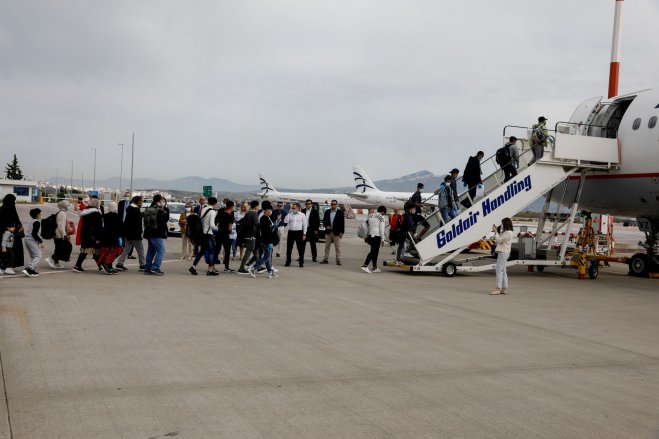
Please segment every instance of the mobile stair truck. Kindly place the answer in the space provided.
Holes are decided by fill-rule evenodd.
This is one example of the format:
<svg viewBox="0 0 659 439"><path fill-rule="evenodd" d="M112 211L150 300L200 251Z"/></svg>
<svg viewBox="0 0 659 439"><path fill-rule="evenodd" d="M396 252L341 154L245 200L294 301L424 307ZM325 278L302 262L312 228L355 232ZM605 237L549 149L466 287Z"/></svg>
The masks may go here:
<svg viewBox="0 0 659 439"><path fill-rule="evenodd" d="M483 271L494 269L496 263L485 263L490 256L463 257L462 252L491 232L492 226L499 223L506 217L511 218L543 195L546 199L535 236L519 238L515 246L518 257L508 261L507 266L520 265L535 266L540 272L547 266L571 267L578 268L580 277L584 277L587 269L591 278L597 278L597 261L589 261L585 253L580 253L578 248L568 250L570 230L573 225L586 174L591 173L605 173L618 167L620 160L617 132L602 138L585 135L594 128L611 128L578 125L568 122L558 122L541 159L533 163L533 154L526 139L517 138L520 144L518 175L505 183L503 173L492 156L482 162L484 195L474 201L470 198L468 188L458 195L461 205L469 205L455 218L445 224L438 210L426 217L429 228L422 236L418 236L415 230L410 231L407 237L410 250L403 261L385 262L385 266L415 272L441 272L449 278L459 271ZM559 204L559 211L552 215L550 210L554 189L571 177L579 179L579 184L572 200L565 200L568 186L564 184ZM559 247L551 245L551 240L564 228L565 237ZM546 220L554 217L554 222L551 233L543 234ZM508 126L503 129L504 141L508 138L507 131L511 129L525 129L529 135L531 130L524 127ZM560 206L570 203L569 215L560 214ZM458 180L458 188L463 185Z"/></svg>

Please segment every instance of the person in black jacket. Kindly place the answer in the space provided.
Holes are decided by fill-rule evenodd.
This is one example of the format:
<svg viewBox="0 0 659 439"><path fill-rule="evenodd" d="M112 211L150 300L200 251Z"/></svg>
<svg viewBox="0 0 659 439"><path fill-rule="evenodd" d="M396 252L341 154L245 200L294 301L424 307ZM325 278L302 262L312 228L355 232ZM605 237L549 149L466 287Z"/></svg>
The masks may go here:
<svg viewBox="0 0 659 439"><path fill-rule="evenodd" d="M141 209L143 202L143 197L138 195L133 197L130 204L126 209L126 216L122 226L122 234L126 241L123 252L117 261L116 270L125 271L128 269L123 265L130 252L134 249L137 251L140 270L143 270L146 263L142 237L143 229L143 216Z"/></svg>
<svg viewBox="0 0 659 439"><path fill-rule="evenodd" d="M258 213L259 202L257 200L253 200L250 204L250 209L243 218L242 222L241 233L244 244L245 251L239 268L237 271L238 274L249 274L245 267L255 249L255 246L260 227Z"/></svg>
<svg viewBox="0 0 659 439"><path fill-rule="evenodd" d="M155 194L151 205L145 210L144 217L144 236L148 241L148 246L144 270L144 274L149 275L156 275L160 276L165 275L160 269L166 251L164 239L167 239L167 225L169 218L169 210L166 206L166 202L161 194Z"/></svg>
<svg viewBox="0 0 659 439"><path fill-rule="evenodd" d="M92 198L86 208L80 213L80 217L85 219L82 221L81 238L81 244L80 253L73 269L74 272L84 272L82 264L88 255L96 256L100 247L100 241L103 227L102 222L102 215L100 209L100 200L97 198Z"/></svg>
<svg viewBox="0 0 659 439"><path fill-rule="evenodd" d="M117 203L110 201L106 212L103 216L103 231L101 235L100 249L97 260L98 267L106 274L115 274L119 272L112 267L114 260L123 252L121 235L122 231L121 224L121 219L117 211L118 209Z"/></svg>
<svg viewBox="0 0 659 439"><path fill-rule="evenodd" d="M479 151L476 155L469 158L463 173L463 181L469 189L469 195L472 200L466 199L462 202L466 207L470 207L473 201L476 197L477 188L478 184L482 184L482 172L480 163L484 156L483 151Z"/></svg>
<svg viewBox="0 0 659 439"><path fill-rule="evenodd" d="M312 201L309 198L305 203L305 208L301 211L306 215L307 223L307 227L306 240L309 244L312 256L312 261L317 263L317 248L316 243L317 243L320 226L320 219L318 210L314 208Z"/></svg>
<svg viewBox="0 0 659 439"><path fill-rule="evenodd" d="M259 222L260 226L260 243L263 250L263 254L255 264L249 269L249 273L252 277L256 277L257 272L263 263L265 263L268 273L268 278L274 278L278 277L272 266L272 253L276 230L279 224L279 220L272 221L271 217L273 209L271 203L267 201L264 201L263 206L263 214Z"/></svg>
<svg viewBox="0 0 659 439"><path fill-rule="evenodd" d="M331 200L331 208L325 212L323 222L326 231L325 238L325 251L324 258L321 264L327 264L332 243L334 243L336 256L336 261L337 265L341 265L340 254L341 256L340 248L341 240L345 230L345 221L344 212L338 208L338 204L337 200Z"/></svg>
<svg viewBox="0 0 659 439"><path fill-rule="evenodd" d="M16 268L24 265L23 237L25 232L22 224L18 216L15 204L17 198L12 194L8 194L3 198L2 205L0 208L0 232L4 232L9 224L15 226L14 236L13 253L14 257L12 267L8 268Z"/></svg>

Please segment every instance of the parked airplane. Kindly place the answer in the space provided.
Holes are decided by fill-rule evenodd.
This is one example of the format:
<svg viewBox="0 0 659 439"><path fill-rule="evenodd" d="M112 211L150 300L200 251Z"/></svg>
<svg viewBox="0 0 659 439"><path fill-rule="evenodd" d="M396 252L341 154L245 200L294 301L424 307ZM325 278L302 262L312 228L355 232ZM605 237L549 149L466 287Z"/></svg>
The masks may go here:
<svg viewBox="0 0 659 439"><path fill-rule="evenodd" d="M648 255L640 254L634 255L629 267L638 274L659 269L659 129L657 122L659 115L659 90L649 89L641 91L618 96L605 100L600 97L586 100L579 105L570 119L571 123L580 124L583 135L591 137L617 138L620 161L619 167L605 174L587 175L580 199L579 209L637 218L639 227L647 235L644 245ZM574 176L554 190L552 199L558 202L560 197L568 200L575 197L579 176ZM566 196L561 195L566 183L569 190Z"/></svg>
<svg viewBox="0 0 659 439"><path fill-rule="evenodd" d="M259 176L261 187L261 193L255 195L260 196L262 199L272 201L295 201L302 202L310 198L314 202L315 202L328 204L331 200L337 200L339 204L349 204L357 201L346 194L336 193L322 193L300 192L280 192L269 182L263 174L259 174Z"/></svg>
<svg viewBox="0 0 659 439"><path fill-rule="evenodd" d="M355 183L356 191L349 194L352 198L358 199L363 202L375 205L382 205L388 208L403 208L406 201L408 201L412 195L413 191L407 192L389 192L379 190L365 172L361 166L353 165L353 176ZM432 193L422 193L422 199L424 204L428 205L437 206L438 202L437 196Z"/></svg>

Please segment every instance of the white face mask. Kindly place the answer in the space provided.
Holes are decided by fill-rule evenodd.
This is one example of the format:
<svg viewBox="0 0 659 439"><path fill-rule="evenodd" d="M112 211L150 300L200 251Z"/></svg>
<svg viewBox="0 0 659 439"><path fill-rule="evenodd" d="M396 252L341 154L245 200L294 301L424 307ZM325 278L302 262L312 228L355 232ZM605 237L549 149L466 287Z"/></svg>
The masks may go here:
<svg viewBox="0 0 659 439"><path fill-rule="evenodd" d="M191 210L191 208L190 207L186 207L185 210L186 212L190 212Z"/></svg>
<svg viewBox="0 0 659 439"><path fill-rule="evenodd" d="M129 201L130 198L127 196L125 197L124 198L125 201Z"/></svg>

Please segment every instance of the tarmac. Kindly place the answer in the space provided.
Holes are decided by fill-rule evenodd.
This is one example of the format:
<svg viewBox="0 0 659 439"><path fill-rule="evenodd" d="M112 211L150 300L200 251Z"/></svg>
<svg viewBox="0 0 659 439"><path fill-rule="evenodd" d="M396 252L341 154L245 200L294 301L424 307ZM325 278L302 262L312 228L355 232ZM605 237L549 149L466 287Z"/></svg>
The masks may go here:
<svg viewBox="0 0 659 439"><path fill-rule="evenodd" d="M275 258L279 279L222 274L218 277L190 276L187 261L180 261L180 240L169 238L164 277L144 276L133 263L127 272L111 277L93 271L92 261L86 261L87 274L41 268L39 278L0 277L0 350L4 397L0 397L0 438L439 438L659 438L659 281L628 277L624 265L601 270L597 280L577 280L575 270L548 269L542 273L530 273L520 266L510 270L510 295L488 296L494 285L494 273L475 273L446 278L440 275L391 271L368 275L359 269L368 249L357 237L344 239L342 264L320 265L307 260L304 268L283 266L283 258ZM381 256L391 256L387 246Z"/></svg>

